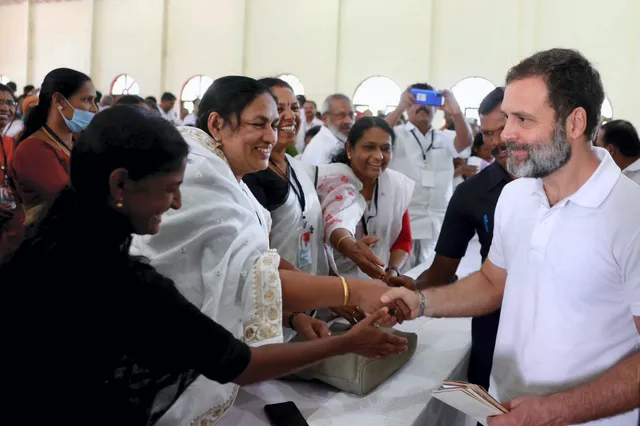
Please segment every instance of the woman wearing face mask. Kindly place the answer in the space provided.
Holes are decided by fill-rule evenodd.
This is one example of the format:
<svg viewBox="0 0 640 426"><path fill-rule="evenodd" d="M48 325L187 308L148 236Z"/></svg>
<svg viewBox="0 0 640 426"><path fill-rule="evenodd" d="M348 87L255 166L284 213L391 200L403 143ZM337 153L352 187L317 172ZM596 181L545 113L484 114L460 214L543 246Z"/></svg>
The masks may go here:
<svg viewBox="0 0 640 426"><path fill-rule="evenodd" d="M18 195L26 210L26 225L32 223L40 207L53 198L66 184L69 178L70 156L73 143L74 133L80 133L87 127L97 110L95 103L96 91L89 77L72 69L61 68L52 71L45 77L40 91L38 105L33 108L26 120L22 134L18 142L12 168L12 176Z"/></svg>
<svg viewBox="0 0 640 426"><path fill-rule="evenodd" d="M383 276L385 281L400 275L400 271L412 249L408 208L413 192L414 182L399 172L387 169L392 157L392 149L395 137L393 130L384 119L377 117L363 117L355 123L349 134L345 150L337 154L332 165L320 167L320 177L318 181L318 193L324 207L326 234L336 252L334 256L336 267L339 273L349 276Z"/></svg>
<svg viewBox="0 0 640 426"><path fill-rule="evenodd" d="M157 269L174 280L182 294L201 311L253 347L282 342L282 325L292 323L294 318L284 316L282 312L299 312L331 306L358 305L368 312L373 312L381 307L379 300L386 287L382 282L334 277L318 277L280 268L280 255L268 245L271 223L270 214L260 205L242 179L244 175L267 169L272 149L277 141L279 117L274 96L266 86L248 77L231 76L218 79L208 89L200 103L197 128L184 127L179 130L189 145L190 152L182 190L182 209L168 212L163 219L163 233L149 238L137 238L134 243L137 252L149 258ZM233 405L238 386L222 385L200 376L160 420L158 425L215 423ZM393 339L389 348L390 352L404 351L403 342ZM330 342L331 336L319 340L321 346ZM167 340L168 346L176 343Z"/></svg>

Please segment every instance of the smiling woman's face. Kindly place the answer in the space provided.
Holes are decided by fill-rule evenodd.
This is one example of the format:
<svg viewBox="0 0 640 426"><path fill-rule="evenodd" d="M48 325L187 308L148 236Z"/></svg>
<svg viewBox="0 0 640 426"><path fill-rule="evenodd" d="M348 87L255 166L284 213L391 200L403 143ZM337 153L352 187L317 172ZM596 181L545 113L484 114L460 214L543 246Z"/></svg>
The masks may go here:
<svg viewBox="0 0 640 426"><path fill-rule="evenodd" d="M11 93L6 91L0 91L0 131L8 124L12 121L15 115L16 107L12 105L14 104L14 99Z"/></svg>
<svg viewBox="0 0 640 426"><path fill-rule="evenodd" d="M277 107L279 116L278 137L278 146L286 147L295 143L297 134L300 128L301 119L300 114L300 107L297 99L293 92L288 88L280 86L276 86L271 89L278 101Z"/></svg>
<svg viewBox="0 0 640 426"><path fill-rule="evenodd" d="M140 235L153 235L159 232L163 214L170 209L179 209L181 205L181 197L180 186L182 182L187 161L185 157L181 162L177 170L166 173L159 173L137 181L125 178L123 186L122 201L123 207L119 210L128 216L134 233Z"/></svg>
<svg viewBox="0 0 640 426"><path fill-rule="evenodd" d="M392 140L390 135L382 129L377 127L372 127L364 132L362 136L358 141L353 141L356 146L352 148L350 143L347 144L347 152L351 159L351 166L358 177L362 180L362 178L374 179L380 176L386 168L391 160L392 154Z"/></svg>
<svg viewBox="0 0 640 426"><path fill-rule="evenodd" d="M212 136L222 144L222 150L236 178L241 179L244 174L256 172L267 168L271 151L277 141L279 118L276 103L271 95L266 92L257 97L242 111L239 123L236 117L232 117L230 122L226 122L215 112L211 113L208 120L209 130Z"/></svg>

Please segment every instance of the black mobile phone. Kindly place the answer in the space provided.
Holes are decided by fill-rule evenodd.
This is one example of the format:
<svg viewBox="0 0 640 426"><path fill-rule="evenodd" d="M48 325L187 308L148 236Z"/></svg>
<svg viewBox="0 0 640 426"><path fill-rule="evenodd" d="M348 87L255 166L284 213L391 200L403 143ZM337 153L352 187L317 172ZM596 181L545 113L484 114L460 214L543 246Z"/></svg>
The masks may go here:
<svg viewBox="0 0 640 426"><path fill-rule="evenodd" d="M272 426L309 426L305 419L293 401L288 401L288 402L266 405L264 408L266 414Z"/></svg>

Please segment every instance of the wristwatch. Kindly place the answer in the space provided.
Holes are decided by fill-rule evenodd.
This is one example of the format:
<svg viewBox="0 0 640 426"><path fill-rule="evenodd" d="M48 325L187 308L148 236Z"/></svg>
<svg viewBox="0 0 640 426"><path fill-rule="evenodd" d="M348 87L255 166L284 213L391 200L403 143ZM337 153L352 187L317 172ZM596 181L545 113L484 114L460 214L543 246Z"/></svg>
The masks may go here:
<svg viewBox="0 0 640 426"><path fill-rule="evenodd" d="M398 268L394 266L390 266L385 269L385 272L387 272L391 270L395 272L397 272L396 273L398 277L402 275L401 274L399 268Z"/></svg>

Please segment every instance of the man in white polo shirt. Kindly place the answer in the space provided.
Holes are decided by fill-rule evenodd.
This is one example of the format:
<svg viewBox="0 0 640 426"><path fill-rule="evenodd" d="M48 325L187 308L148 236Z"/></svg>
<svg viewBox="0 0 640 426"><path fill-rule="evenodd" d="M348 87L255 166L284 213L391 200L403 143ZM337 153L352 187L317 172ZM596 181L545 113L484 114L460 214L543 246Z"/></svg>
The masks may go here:
<svg viewBox="0 0 640 426"><path fill-rule="evenodd" d="M604 124L600 129L595 144L608 150L613 159L627 177L636 183L640 185L640 138L633 124L625 120L614 120Z"/></svg>
<svg viewBox="0 0 640 426"><path fill-rule="evenodd" d="M479 316L502 307L491 376L490 392L511 409L510 413L489 418L489 426L559 426L588 423L603 426L637 426L640 401L638 371L640 364L640 187L623 175L606 150L592 145L599 123L599 113L605 95L599 74L581 53L566 49L551 49L526 59L509 71L502 108L507 121L501 136L507 145L509 154L507 166L511 174L521 177L504 187L497 205L491 251L480 271L452 285L413 293L403 288L393 289L383 297L383 302L401 297L416 316L424 305L424 315L439 317Z"/></svg>
<svg viewBox="0 0 640 426"><path fill-rule="evenodd" d="M452 118L456 131L433 129L432 124L435 113L435 107L416 104L414 96L410 93L410 89L434 90L429 84L418 83L411 86L404 92L396 109L385 118L392 127L406 110L408 115L408 123L394 127L396 138L393 158L389 167L404 174L416 182L409 210L413 241L412 253L404 267L411 268L426 261L435 248L449 201L453 191L454 166L453 159L466 149L471 146L473 139L470 127L453 95L447 91L443 91L445 101L442 108Z"/></svg>

